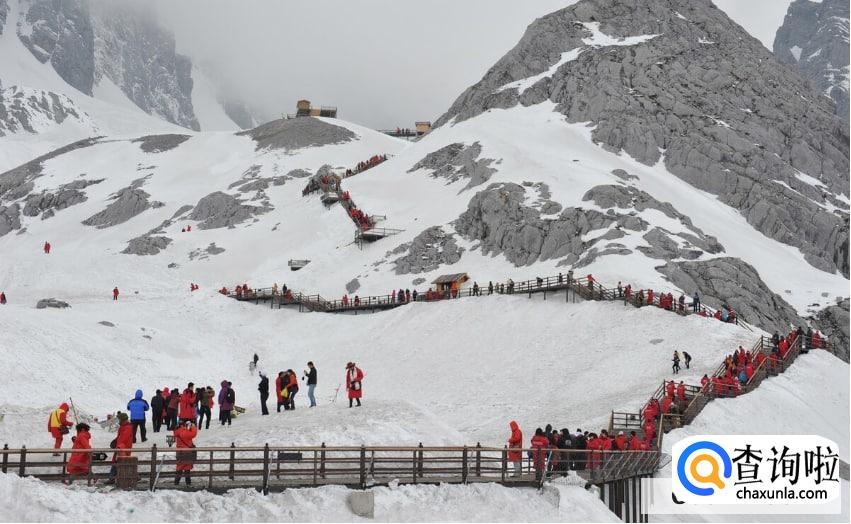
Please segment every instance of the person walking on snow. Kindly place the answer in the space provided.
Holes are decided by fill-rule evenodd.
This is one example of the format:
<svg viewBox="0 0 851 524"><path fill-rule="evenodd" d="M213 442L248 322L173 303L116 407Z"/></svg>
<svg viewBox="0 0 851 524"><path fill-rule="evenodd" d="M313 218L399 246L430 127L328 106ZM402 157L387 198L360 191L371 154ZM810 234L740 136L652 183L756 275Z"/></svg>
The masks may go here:
<svg viewBox="0 0 851 524"><path fill-rule="evenodd" d="M269 395L269 381L267 376L260 370L259 375L261 378L260 382L258 386L258 390L260 394L261 415L267 415L269 414L266 402L267 402Z"/></svg>
<svg viewBox="0 0 851 524"><path fill-rule="evenodd" d="M285 386L284 381L284 371L279 372L275 382L276 391L277 411L279 414L284 403L283 391Z"/></svg>
<svg viewBox="0 0 851 524"><path fill-rule="evenodd" d="M229 427L231 424L231 410L233 409L235 402L235 393L232 387L232 383L224 379L221 383L222 388L219 393L218 400L220 408L220 415L219 417L223 427L226 422Z"/></svg>
<svg viewBox="0 0 851 524"><path fill-rule="evenodd" d="M62 445L63 437L65 434L69 433L69 427L73 426L73 423L67 420L67 414L69 407L67 403L62 403L59 407L52 411L49 417L48 430L55 440L54 449L60 449ZM59 456L57 452L54 456Z"/></svg>
<svg viewBox="0 0 851 524"><path fill-rule="evenodd" d="M119 293L119 290L116 285L114 288L112 292L114 302L118 300Z"/></svg>
<svg viewBox="0 0 851 524"><path fill-rule="evenodd" d="M303 378L307 377L308 393L307 393L310 403L310 407L314 407L317 405L314 394L317 383L317 370L314 365L312 361L307 362L308 370L305 370Z"/></svg>
<svg viewBox="0 0 851 524"><path fill-rule="evenodd" d="M174 435L175 447L179 450L189 450L187 451L177 451L176 456L177 463L176 468L175 485L178 485L181 477L185 477L185 483L187 486L191 484L191 473L197 452L192 450L195 446L193 440L197 435L198 429L192 420L187 420L179 427L174 430Z"/></svg>
<svg viewBox="0 0 851 524"><path fill-rule="evenodd" d="M691 355L688 352L684 351L683 356L685 364L686 369L690 369L690 363L692 359Z"/></svg>
<svg viewBox="0 0 851 524"><path fill-rule="evenodd" d="M5 305L7 302L5 292L0 292L0 305Z"/></svg>
<svg viewBox="0 0 851 524"><path fill-rule="evenodd" d="M133 438L133 443L136 443L137 428L141 428L141 436L142 442L146 442L146 413L150 408L148 402L143 397L143 393L141 389L137 389L134 398L128 402L127 407L130 414L130 420L132 428Z"/></svg>
<svg viewBox="0 0 851 524"><path fill-rule="evenodd" d="M673 362L672 368L672 372L677 375L680 369L680 357L679 353L675 349L673 356L672 362Z"/></svg>
<svg viewBox="0 0 851 524"><path fill-rule="evenodd" d="M165 402L162 391L157 388L155 395L150 402L150 407L152 414L153 433L158 433L162 425Z"/></svg>
<svg viewBox="0 0 851 524"><path fill-rule="evenodd" d="M353 405L353 401L357 401L357 406L361 407L362 389L362 380L364 375L361 369L356 366L354 362L348 362L346 368L346 386L348 394L350 409Z"/></svg>
<svg viewBox="0 0 851 524"><path fill-rule="evenodd" d="M514 475L518 477L521 475L522 461L522 454L520 450L522 447L522 441L523 439L522 432L517 422L512 420L510 424L511 435L508 441L508 460L513 463Z"/></svg>
<svg viewBox="0 0 851 524"><path fill-rule="evenodd" d="M49 254L50 253L51 245L49 242L45 242L43 248L45 254Z"/></svg>

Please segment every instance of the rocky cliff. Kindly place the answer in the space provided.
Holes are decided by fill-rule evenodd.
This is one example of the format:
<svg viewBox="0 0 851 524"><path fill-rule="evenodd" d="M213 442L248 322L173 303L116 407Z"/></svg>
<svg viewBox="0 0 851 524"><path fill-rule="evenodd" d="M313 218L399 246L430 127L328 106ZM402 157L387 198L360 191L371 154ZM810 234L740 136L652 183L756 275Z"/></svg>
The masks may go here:
<svg viewBox="0 0 851 524"><path fill-rule="evenodd" d="M92 95L95 86L105 78L119 87L129 99L146 112L187 128L198 130L199 126L193 110L191 94L193 85L190 59L175 52L174 36L159 26L154 18L141 7L125 1L113 2L82 0L55 1L51 0L19 0L20 20L17 30L18 38L41 63L49 63L66 82L83 93Z"/></svg>
<svg viewBox="0 0 851 524"><path fill-rule="evenodd" d="M849 192L849 138L846 124L834 114L833 104L810 86L800 74L779 63L772 54L708 0L652 0L630 3L613 0L585 0L534 21L518 44L486 73L482 80L465 91L437 122L438 127L471 118L488 110L552 101L569 122L589 122L593 127L592 139L608 150L626 153L646 165L662 161L669 172L697 188L717 195L720 200L740 212L754 228L773 239L800 248L811 265L829 272L840 271L848 277L849 234L847 196Z"/></svg>
<svg viewBox="0 0 851 524"><path fill-rule="evenodd" d="M818 2L807 0L795 0L790 5L782 26L777 31L773 45L774 54L780 62L790 65L800 71L804 77L811 81L814 87L836 102L836 114L848 121L849 117L849 2L845 0L825 0Z"/></svg>

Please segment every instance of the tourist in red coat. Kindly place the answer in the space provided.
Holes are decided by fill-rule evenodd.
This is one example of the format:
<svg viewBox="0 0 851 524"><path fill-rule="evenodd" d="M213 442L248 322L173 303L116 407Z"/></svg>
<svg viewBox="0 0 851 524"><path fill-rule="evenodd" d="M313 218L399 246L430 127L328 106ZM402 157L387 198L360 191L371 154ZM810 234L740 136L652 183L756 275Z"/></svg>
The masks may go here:
<svg viewBox="0 0 851 524"><path fill-rule="evenodd" d="M680 401L685 401L686 399L685 390L685 386L683 381L681 381L677 387L677 399Z"/></svg>
<svg viewBox="0 0 851 524"><path fill-rule="evenodd" d="M522 454L521 452L523 436L520 428L516 421L511 421L510 424L511 435L508 441L508 461L513 462L514 471L514 475L518 477L521 473L522 461Z"/></svg>
<svg viewBox="0 0 851 524"><path fill-rule="evenodd" d="M348 394L349 404L350 409L353 405L353 401L357 401L357 407L361 406L362 390L362 380L364 375L361 369L356 366L354 362L348 362L346 368L346 386Z"/></svg>
<svg viewBox="0 0 851 524"><path fill-rule="evenodd" d="M669 414L670 410L670 407L673 401L673 397L669 395L666 395L662 402L662 413L665 414Z"/></svg>
<svg viewBox="0 0 851 524"><path fill-rule="evenodd" d="M129 457L131 454L130 450L133 445L133 430L127 414L122 412L118 412L117 416L119 423L117 435L110 445L110 447L117 450L113 453L112 464L107 483L114 483L117 475L117 464L119 457Z"/></svg>
<svg viewBox="0 0 851 524"><path fill-rule="evenodd" d="M648 440L652 440L655 435L655 424L651 421L646 421L644 425L645 437Z"/></svg>
<svg viewBox="0 0 851 524"><path fill-rule="evenodd" d="M667 383L666 388L666 394L669 396L673 397L675 392L675 386L676 388L674 381L671 381Z"/></svg>
<svg viewBox="0 0 851 524"><path fill-rule="evenodd" d="M640 444L639 439L635 431L631 431L630 434L629 446L628 450L635 451L639 450Z"/></svg>
<svg viewBox="0 0 851 524"><path fill-rule="evenodd" d="M85 452L72 452L68 464L67 470L70 475L88 475L90 471L92 459L91 453ZM81 423L76 426L77 435L74 438L72 449L77 450L87 450L92 448L90 443L91 437L90 432L90 428L86 423Z"/></svg>
<svg viewBox="0 0 851 524"><path fill-rule="evenodd" d="M179 484L182 475L185 479L186 486L191 484L191 472L195 458L195 452L190 450L195 446L193 440L197 436L198 430L193 420L187 420L180 426L174 430L175 446L178 450L188 450L190 451L177 451L176 456L177 463L176 466L175 485Z"/></svg>
<svg viewBox="0 0 851 524"><path fill-rule="evenodd" d="M196 420L196 398L194 384L190 382L187 387L180 396L178 410L178 417L182 423L188 420L195 422Z"/></svg>
<svg viewBox="0 0 851 524"><path fill-rule="evenodd" d="M614 439L614 443L617 450L624 451L628 449L627 447L628 441L627 443L627 438L621 430Z"/></svg>
<svg viewBox="0 0 851 524"><path fill-rule="evenodd" d="M549 441L541 428L537 428L535 434L531 440L531 447L533 450L533 461L536 474L536 478L541 479L544 471L547 451L549 447Z"/></svg>

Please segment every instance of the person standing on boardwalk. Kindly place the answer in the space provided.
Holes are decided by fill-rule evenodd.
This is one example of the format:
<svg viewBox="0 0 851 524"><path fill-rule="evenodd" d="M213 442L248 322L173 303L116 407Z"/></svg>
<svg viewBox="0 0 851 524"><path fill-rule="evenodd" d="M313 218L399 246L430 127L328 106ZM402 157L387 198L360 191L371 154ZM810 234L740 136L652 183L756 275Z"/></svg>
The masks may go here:
<svg viewBox="0 0 851 524"><path fill-rule="evenodd" d="M174 430L175 447L180 450L186 450L176 452L176 474L174 482L178 486L181 477L185 477L185 482L187 486L191 484L191 473L197 452L191 449L195 447L193 440L197 436L198 430L192 419L188 419L180 426Z"/></svg>
<svg viewBox="0 0 851 524"><path fill-rule="evenodd" d="M310 407L316 407L316 402L314 394L317 383L317 369L315 368L314 363L311 361L307 363L308 367L308 370L305 370L303 378L307 377L308 393L307 393L310 403Z"/></svg>
<svg viewBox="0 0 851 524"><path fill-rule="evenodd" d="M353 405L353 401L357 401L357 406L361 407L362 389L362 380L364 375L361 369L356 366L354 362L348 362L346 368L346 386L348 394L350 409Z"/></svg>
<svg viewBox="0 0 851 524"><path fill-rule="evenodd" d="M523 438L521 430L517 422L512 420L510 424L511 435L508 441L508 461L513 462L514 476L519 477L521 474L522 462L522 455L521 451Z"/></svg>
<svg viewBox="0 0 851 524"><path fill-rule="evenodd" d="M267 415L269 414L266 402L269 396L269 381L267 376L261 371L259 374L261 378L260 382L258 386L258 390L260 393L261 415Z"/></svg>
<svg viewBox="0 0 851 524"><path fill-rule="evenodd" d="M143 397L143 391L139 388L135 393L135 397L127 403L127 408L130 414L130 421L132 426L133 438L133 442L136 442L137 429L140 430L142 442L146 442L146 413L150 408L148 402Z"/></svg>

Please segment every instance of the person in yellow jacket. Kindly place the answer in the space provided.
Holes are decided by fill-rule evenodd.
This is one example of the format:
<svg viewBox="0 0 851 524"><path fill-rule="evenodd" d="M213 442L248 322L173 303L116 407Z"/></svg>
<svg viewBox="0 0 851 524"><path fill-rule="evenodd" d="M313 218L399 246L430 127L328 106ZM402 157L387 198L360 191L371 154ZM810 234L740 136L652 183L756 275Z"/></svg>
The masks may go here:
<svg viewBox="0 0 851 524"><path fill-rule="evenodd" d="M48 430L55 439L55 443L54 448L57 449L61 448L64 434L66 434L71 430L67 429L73 425L73 423L67 420L67 414L69 407L67 403L62 403L58 408L52 411L49 417Z"/></svg>

